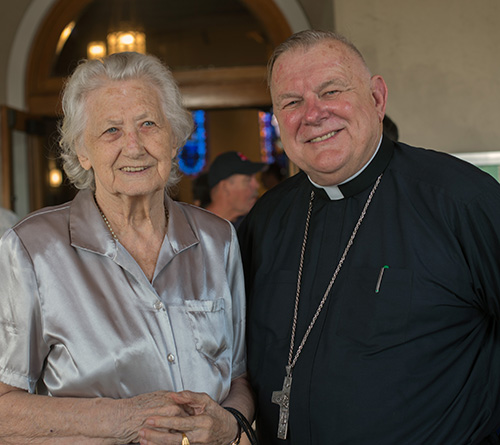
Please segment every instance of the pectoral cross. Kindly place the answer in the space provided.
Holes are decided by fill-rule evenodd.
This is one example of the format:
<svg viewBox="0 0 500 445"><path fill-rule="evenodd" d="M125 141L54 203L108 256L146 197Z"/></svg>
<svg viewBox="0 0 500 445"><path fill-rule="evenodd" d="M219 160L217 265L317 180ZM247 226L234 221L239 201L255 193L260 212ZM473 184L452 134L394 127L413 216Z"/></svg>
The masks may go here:
<svg viewBox="0 0 500 445"><path fill-rule="evenodd" d="M283 387L281 391L274 391L272 394L272 403L278 404L280 408L279 413L279 418L277 438L281 439L286 439L288 429L289 415L289 411L290 393L292 381L291 366L286 366L286 375L284 379Z"/></svg>

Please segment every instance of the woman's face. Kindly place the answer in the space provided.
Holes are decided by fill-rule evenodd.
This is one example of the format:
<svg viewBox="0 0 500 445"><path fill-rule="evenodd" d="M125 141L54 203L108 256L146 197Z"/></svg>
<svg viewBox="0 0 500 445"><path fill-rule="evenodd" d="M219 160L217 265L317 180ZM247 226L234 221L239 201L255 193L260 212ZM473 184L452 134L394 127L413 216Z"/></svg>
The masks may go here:
<svg viewBox="0 0 500 445"><path fill-rule="evenodd" d="M96 183L96 193L102 194L121 195L132 197L149 195L163 191L170 174L172 159L176 154L174 148L175 141L169 123L164 115L156 88L141 80L129 80L125 81L110 81L88 95L85 105L87 120L83 136L83 144L76 150L81 165L85 170L93 169Z"/></svg>

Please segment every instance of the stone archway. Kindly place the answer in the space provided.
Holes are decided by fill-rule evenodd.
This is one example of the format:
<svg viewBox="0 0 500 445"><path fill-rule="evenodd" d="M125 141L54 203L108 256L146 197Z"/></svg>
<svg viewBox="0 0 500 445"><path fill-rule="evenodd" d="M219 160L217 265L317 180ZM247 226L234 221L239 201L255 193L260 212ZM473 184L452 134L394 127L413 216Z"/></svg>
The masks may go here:
<svg viewBox="0 0 500 445"><path fill-rule="evenodd" d="M25 65L26 78L24 103L22 108L37 114L54 115L58 109L59 94L64 79L51 76L50 69L59 36L64 27L86 7L93 0L52 1L51 7L46 8L44 18L40 23L37 33L33 35L33 44ZM173 71L182 91L188 108L242 108L268 105L270 101L265 84L265 64L258 66L235 67L193 71L187 70ZM287 38L294 30L283 13L283 2L279 0L242 0L241 2L257 19L265 30L273 46ZM301 8L294 8L293 13L299 18L295 27L303 28L307 22L305 18L299 14ZM47 4L51 0L39 0L40 7ZM287 0L286 6L294 5L295 0ZM9 78L14 83L16 78ZM16 104L9 99L9 104ZM15 102L20 102L18 96ZM27 17L31 14L28 10Z"/></svg>
<svg viewBox="0 0 500 445"><path fill-rule="evenodd" d="M27 112L35 119L41 115L54 119L58 113L60 92L64 78L51 76L49 66L54 56L58 38L62 30L91 0L32 0L19 26L13 43L7 71L7 105L13 109ZM233 67L229 69L219 69L204 73L188 71L174 72L190 108L223 109L227 108L239 109L243 112L253 107L270 105L265 80L265 65L261 66ZM310 27L298 0L240 0L265 28L272 43L276 44L288 37L290 33ZM18 166L11 165L5 175L2 188L3 194L9 197L14 194L12 183L14 175L18 178L17 183L23 184L21 188L38 189L40 184L34 184L33 176L27 176L23 169ZM31 211L45 203L41 201L31 205ZM31 169L36 164L30 160L29 164ZM40 153L39 157L44 159L47 157ZM39 173L43 174L43 168L39 167Z"/></svg>

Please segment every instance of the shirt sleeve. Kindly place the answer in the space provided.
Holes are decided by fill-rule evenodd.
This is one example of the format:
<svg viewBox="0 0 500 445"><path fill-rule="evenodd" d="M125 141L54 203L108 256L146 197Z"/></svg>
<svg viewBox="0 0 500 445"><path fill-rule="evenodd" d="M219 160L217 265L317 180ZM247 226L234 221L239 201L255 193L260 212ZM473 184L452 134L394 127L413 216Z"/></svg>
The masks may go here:
<svg viewBox="0 0 500 445"><path fill-rule="evenodd" d="M6 384L33 392L35 391L36 383L41 373L48 348L43 340L42 331L41 309L39 299L37 282L31 258L14 230L9 230L0 241L0 351L0 380Z"/></svg>
<svg viewBox="0 0 500 445"><path fill-rule="evenodd" d="M232 371L231 380L239 377L246 372L246 354L245 331L245 316L246 306L245 297L244 280L240 250L235 230L231 225L231 240L228 253L226 269L227 278L231 293L232 299L232 315L233 337L233 348Z"/></svg>

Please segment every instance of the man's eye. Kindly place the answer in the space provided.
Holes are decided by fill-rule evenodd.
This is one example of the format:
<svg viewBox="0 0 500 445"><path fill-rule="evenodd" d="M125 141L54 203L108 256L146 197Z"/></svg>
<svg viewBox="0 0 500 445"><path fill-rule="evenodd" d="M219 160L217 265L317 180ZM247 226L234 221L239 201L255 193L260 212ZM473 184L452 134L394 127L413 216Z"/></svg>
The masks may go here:
<svg viewBox="0 0 500 445"><path fill-rule="evenodd" d="M289 101L285 103L284 102L283 108L289 108L294 106L300 101L296 100L291 100Z"/></svg>
<svg viewBox="0 0 500 445"><path fill-rule="evenodd" d="M329 90L331 91L327 91L325 94L330 96L333 95L337 94L340 91L338 90Z"/></svg>

